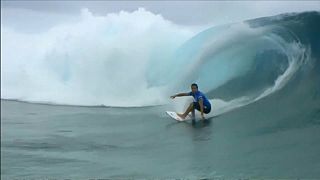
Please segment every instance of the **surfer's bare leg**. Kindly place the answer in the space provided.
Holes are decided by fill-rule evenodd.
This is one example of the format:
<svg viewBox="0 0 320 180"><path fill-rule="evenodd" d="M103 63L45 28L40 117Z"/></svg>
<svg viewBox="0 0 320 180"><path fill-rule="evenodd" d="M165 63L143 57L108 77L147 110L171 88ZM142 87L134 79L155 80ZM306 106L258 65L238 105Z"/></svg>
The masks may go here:
<svg viewBox="0 0 320 180"><path fill-rule="evenodd" d="M184 119L185 119L185 118L190 112L194 110L193 103L191 103L185 112L186 113L181 114L177 114L178 116Z"/></svg>

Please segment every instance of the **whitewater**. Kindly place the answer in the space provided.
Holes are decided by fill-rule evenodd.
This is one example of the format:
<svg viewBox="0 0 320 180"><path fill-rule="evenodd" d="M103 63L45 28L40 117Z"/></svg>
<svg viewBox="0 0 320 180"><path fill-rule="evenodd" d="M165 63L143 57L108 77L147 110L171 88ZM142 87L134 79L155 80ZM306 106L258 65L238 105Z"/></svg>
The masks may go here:
<svg viewBox="0 0 320 180"><path fill-rule="evenodd" d="M16 32L11 28L2 27L2 49L1 60L2 66L1 97L7 99L16 99L26 101L45 102L57 104L80 105L133 106L141 106L159 104L164 102L163 86L150 87L150 73L154 72L157 66L164 70L166 62L170 61L171 55L182 43L196 33L192 30L178 26L158 15L141 8L131 13L123 11L119 13L105 16L94 16L84 8L80 21L76 23L59 25L42 34L25 34Z"/></svg>

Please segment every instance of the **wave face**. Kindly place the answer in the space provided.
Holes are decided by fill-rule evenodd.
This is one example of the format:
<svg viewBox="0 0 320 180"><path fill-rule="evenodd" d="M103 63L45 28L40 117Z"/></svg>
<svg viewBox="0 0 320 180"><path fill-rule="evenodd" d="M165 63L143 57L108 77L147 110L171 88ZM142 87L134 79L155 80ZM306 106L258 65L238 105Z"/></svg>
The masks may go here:
<svg viewBox="0 0 320 180"><path fill-rule="evenodd" d="M320 16L319 12L308 12L297 14L287 14L250 20L240 23L227 25L222 27L209 29L192 38L180 51L178 56L182 63L190 65L186 71L181 74L179 82L184 86L194 81L199 82L200 86L210 97L217 110L216 113L220 114L231 110L257 101L283 89L291 84L291 91L287 95L298 89L298 83L297 77L310 81L312 78L314 84L299 84L306 89L314 90L319 93L319 73L319 55L320 39L319 35L320 25ZM299 96L310 96L310 94L299 94ZM192 51L191 55L186 53ZM190 60L187 63L185 59Z"/></svg>
<svg viewBox="0 0 320 180"><path fill-rule="evenodd" d="M313 89L318 95L314 98L319 98L320 48L320 12L308 12L296 14L288 14L262 18L210 28L195 35L195 31L188 28L175 25L158 15L140 9L132 13L122 12L118 14L111 14L104 17L95 17L88 12L84 12L82 21L77 24L71 24L57 27L44 34L20 34L8 28L2 28L2 55L1 98L75 105L137 106L157 105L168 103L168 96L179 91L189 91L189 87L192 82L197 82L201 90L207 93L218 112L222 113L260 100L273 94L283 92L289 87L293 90L297 89L298 84L308 89ZM313 81L303 81L308 79L313 79Z"/></svg>

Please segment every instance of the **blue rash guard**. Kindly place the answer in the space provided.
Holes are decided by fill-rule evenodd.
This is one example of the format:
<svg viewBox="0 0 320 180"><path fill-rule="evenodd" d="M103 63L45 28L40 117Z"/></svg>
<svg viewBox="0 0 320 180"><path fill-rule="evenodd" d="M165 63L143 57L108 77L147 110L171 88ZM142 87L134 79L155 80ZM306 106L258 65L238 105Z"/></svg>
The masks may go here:
<svg viewBox="0 0 320 180"><path fill-rule="evenodd" d="M194 102L195 102L194 104L196 109L200 110L199 101L201 99L203 99L204 111L205 113L209 113L211 109L211 105L209 101L206 97L202 92L198 91L194 93L192 91L188 93L189 95L194 97Z"/></svg>

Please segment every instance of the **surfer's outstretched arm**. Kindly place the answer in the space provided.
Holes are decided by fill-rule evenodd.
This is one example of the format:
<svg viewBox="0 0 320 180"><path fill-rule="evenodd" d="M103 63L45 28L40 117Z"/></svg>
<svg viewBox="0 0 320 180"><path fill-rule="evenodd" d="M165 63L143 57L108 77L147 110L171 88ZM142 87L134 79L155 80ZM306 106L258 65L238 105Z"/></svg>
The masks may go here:
<svg viewBox="0 0 320 180"><path fill-rule="evenodd" d="M170 97L173 99L176 97L187 96L189 96L189 93L179 93Z"/></svg>

